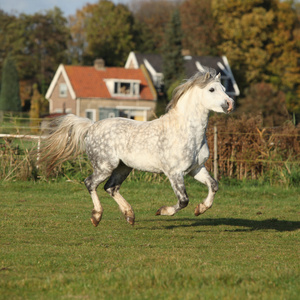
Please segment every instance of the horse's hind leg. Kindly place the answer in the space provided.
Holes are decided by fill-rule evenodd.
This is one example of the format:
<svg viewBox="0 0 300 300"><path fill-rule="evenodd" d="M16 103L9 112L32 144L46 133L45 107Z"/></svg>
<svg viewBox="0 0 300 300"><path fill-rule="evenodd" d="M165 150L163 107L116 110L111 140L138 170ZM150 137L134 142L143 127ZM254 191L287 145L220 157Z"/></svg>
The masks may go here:
<svg viewBox="0 0 300 300"><path fill-rule="evenodd" d="M119 192L120 187L122 183L127 177L131 171L133 169L128 167L121 163L113 172L111 176L107 182L104 187L105 191L111 195L117 203L118 204L121 211L129 224L134 225L135 217L134 212L131 206L122 196Z"/></svg>
<svg viewBox="0 0 300 300"><path fill-rule="evenodd" d="M166 215L171 216L173 215L180 210L184 208L188 205L189 201L186 191L182 174L175 174L171 176L169 176L169 178L170 182L175 194L177 197L178 201L176 205L172 206L164 206L159 209L156 213L156 215Z"/></svg>
<svg viewBox="0 0 300 300"><path fill-rule="evenodd" d="M197 216L204 213L207 210L213 205L214 198L216 193L218 190L218 184L216 180L211 177L205 167L201 167L191 172L189 175L193 176L197 181L199 181L204 184L208 187L208 195L205 200L196 207L195 211L195 215Z"/></svg>
<svg viewBox="0 0 300 300"><path fill-rule="evenodd" d="M98 196L96 190L99 184L109 177L110 174L101 173L97 172L94 172L91 176L87 177L84 182L91 196L94 205L94 209L92 211L91 221L94 226L96 227L99 223L101 219L103 211L103 209Z"/></svg>

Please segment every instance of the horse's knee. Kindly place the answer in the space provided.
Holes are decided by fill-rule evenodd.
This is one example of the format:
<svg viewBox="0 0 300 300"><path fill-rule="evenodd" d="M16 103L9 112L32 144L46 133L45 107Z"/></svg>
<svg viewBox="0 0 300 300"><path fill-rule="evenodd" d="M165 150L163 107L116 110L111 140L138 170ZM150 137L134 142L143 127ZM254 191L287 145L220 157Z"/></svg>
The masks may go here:
<svg viewBox="0 0 300 300"><path fill-rule="evenodd" d="M212 179L211 183L211 187L212 191L216 193L218 190L218 181L214 179Z"/></svg>

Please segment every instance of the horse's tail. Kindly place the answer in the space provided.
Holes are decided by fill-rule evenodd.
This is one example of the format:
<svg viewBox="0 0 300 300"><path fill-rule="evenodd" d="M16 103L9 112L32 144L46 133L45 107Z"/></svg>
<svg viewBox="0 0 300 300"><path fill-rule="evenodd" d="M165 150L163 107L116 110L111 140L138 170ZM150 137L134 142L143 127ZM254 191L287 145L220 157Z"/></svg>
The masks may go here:
<svg viewBox="0 0 300 300"><path fill-rule="evenodd" d="M90 119L82 118L71 114L65 116L56 118L49 123L50 133L48 137L43 141L41 148L39 152L40 158L40 162L46 162L47 166L47 172L48 174L59 164L71 158L75 157L83 151L84 151L85 147L84 139L89 129L93 123Z"/></svg>

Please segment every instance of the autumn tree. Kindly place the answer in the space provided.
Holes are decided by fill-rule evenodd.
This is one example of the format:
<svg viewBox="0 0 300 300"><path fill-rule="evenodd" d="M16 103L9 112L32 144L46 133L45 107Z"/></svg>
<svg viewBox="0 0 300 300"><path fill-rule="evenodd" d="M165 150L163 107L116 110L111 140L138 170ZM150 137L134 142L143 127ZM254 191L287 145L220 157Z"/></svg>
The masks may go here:
<svg viewBox="0 0 300 300"><path fill-rule="evenodd" d="M33 15L21 15L20 17L22 22L24 39L23 46L20 59L20 63L25 74L21 77L33 78L39 83L40 89L43 95L45 94L47 87L50 83L55 72L59 64L67 62L67 48L70 37L69 29L67 27L67 21L59 8L55 8L46 12L46 14L37 13Z"/></svg>
<svg viewBox="0 0 300 300"><path fill-rule="evenodd" d="M218 33L217 26L212 14L212 0L185 0L180 7L181 20L182 24L183 40L183 48L189 50L189 52L193 55L205 56L218 54Z"/></svg>
<svg viewBox="0 0 300 300"><path fill-rule="evenodd" d="M173 12L177 7L177 3L173 1L161 0L154 0L136 1L132 0L131 5L135 19L136 19L141 29L140 36L141 42L137 45L138 51L146 53L160 53L162 50L166 27L171 17Z"/></svg>
<svg viewBox="0 0 300 300"><path fill-rule="evenodd" d="M287 71L295 82L295 71L299 70L296 62L299 55L292 34L296 19L295 13L291 7L290 3L284 2L277 0L253 0L249 1L229 0L213 0L213 13L218 24L221 41L219 46L219 50L226 54L238 78L243 78L243 81L239 83L244 87L248 86L252 83L263 81L272 82L281 85L286 85L283 74Z"/></svg>
<svg viewBox="0 0 300 300"><path fill-rule="evenodd" d="M15 28L11 27L15 27L16 21L17 18L15 16L5 13L4 11L0 9L0 46L1 44L0 51L0 70L2 70L3 64L5 59L12 50L14 47L14 43L16 42L16 38L13 32ZM0 81L1 83L1 78L2 72L0 72Z"/></svg>
<svg viewBox="0 0 300 300"><path fill-rule="evenodd" d="M135 33L134 18L128 7L122 4L115 5L113 2L106 0L101 0L96 4L84 6L81 11L77 11L76 16L80 17L78 18L71 17L71 32L73 39L75 42L73 46L77 46L73 50L77 57L75 58L79 63L86 64L92 64L96 58L103 58L108 66L123 66L126 59L130 51L134 50L135 46Z"/></svg>
<svg viewBox="0 0 300 300"><path fill-rule="evenodd" d="M47 88L59 64L67 61L67 48L70 35L67 25L67 21L62 12L59 8L54 8L53 10L49 10L44 13L37 13L33 15L22 14L17 17L13 16L9 17L2 15L2 19L6 22L5 26L6 30L2 32L3 36L1 38L4 42L2 51L6 52L10 51L14 57L20 80L29 79L39 83L39 88L44 95Z"/></svg>
<svg viewBox="0 0 300 300"><path fill-rule="evenodd" d="M19 87L18 74L13 58L9 55L5 60L3 65L2 74L1 90L0 97L0 110L7 111L12 111L16 112L21 111L21 102L19 92Z"/></svg>
<svg viewBox="0 0 300 300"><path fill-rule="evenodd" d="M33 94L31 100L30 115L29 113L30 119L30 123L31 131L34 133L38 133L39 129L38 127L39 127L40 110L41 102L42 97L38 90L38 88L37 84L34 84L32 90L33 88Z"/></svg>
<svg viewBox="0 0 300 300"><path fill-rule="evenodd" d="M290 111L295 110L300 100L298 93L300 77L299 75L300 67L299 45L294 37L294 30L297 19L296 13L291 2L282 2L278 0L253 0L249 1L229 0L213 0L213 13L218 24L221 40L219 48L228 58L235 74L239 81L239 85L243 91L247 87L260 82L264 82L271 83L274 88L285 93L288 107Z"/></svg>
<svg viewBox="0 0 300 300"><path fill-rule="evenodd" d="M240 100L240 104L239 111L240 112L254 116L260 115L262 116L263 126L267 127L271 127L283 125L289 117L288 111L286 105L286 95L281 91L277 89L270 83L261 82L253 84L248 88L246 90L246 96Z"/></svg>
<svg viewBox="0 0 300 300"><path fill-rule="evenodd" d="M75 15L69 16L69 23L71 36L72 38L69 43L69 52L72 64L83 64L83 56L86 55L88 45L87 36L87 24L88 20L92 15L93 11L98 4L86 4L82 9L78 9Z"/></svg>
<svg viewBox="0 0 300 300"><path fill-rule="evenodd" d="M163 49L163 67L164 81L165 91L169 96L169 100L171 93L170 89L174 83L178 84L182 80L184 76L184 65L182 53L182 36L180 16L179 10L175 10L172 15L171 20L167 26L165 34Z"/></svg>

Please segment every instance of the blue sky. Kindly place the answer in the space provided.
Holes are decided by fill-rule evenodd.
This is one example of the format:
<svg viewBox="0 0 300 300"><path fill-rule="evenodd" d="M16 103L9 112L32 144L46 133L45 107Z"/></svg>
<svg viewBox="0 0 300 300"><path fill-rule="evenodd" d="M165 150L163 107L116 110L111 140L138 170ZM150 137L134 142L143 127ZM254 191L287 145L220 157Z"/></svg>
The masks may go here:
<svg viewBox="0 0 300 300"><path fill-rule="evenodd" d="M0 9L1 9L8 13L13 13L17 14L20 13L33 14L37 12L46 10L51 9L55 6L59 7L63 11L65 16L74 15L77 9L81 9L85 4L90 3L95 3L99 0L0 0ZM129 0L113 0L114 3L129 3Z"/></svg>

